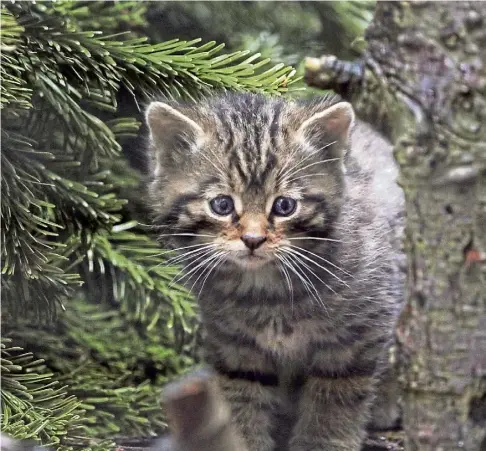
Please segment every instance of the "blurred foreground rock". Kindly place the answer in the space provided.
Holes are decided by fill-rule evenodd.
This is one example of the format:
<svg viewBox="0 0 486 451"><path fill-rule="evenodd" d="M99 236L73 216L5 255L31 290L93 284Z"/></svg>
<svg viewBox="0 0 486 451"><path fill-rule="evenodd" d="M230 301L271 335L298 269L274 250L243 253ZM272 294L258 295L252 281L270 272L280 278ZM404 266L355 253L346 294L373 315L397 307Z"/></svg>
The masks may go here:
<svg viewBox="0 0 486 451"><path fill-rule="evenodd" d="M119 438L116 442L118 446L116 451L244 451L244 448L232 432L230 412L219 391L212 373L205 369L199 369L168 385L163 394L163 400L172 434L158 439L146 437L134 438ZM383 433L373 434L366 443L362 451L402 451L400 434L396 432ZM16 441L2 435L1 451L34 451L47 450L27 441Z"/></svg>

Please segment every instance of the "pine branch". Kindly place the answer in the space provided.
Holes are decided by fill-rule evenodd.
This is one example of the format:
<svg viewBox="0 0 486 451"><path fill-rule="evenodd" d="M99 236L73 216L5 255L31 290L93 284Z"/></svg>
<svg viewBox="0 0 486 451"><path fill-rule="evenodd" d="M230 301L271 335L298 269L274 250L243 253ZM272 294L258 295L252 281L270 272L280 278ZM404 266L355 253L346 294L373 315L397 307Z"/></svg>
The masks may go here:
<svg viewBox="0 0 486 451"><path fill-rule="evenodd" d="M268 60L256 62L258 54L247 58L248 52L242 51L225 55L220 53L224 46L211 42L198 47L194 45L201 40L185 41L175 40L155 45L148 44L146 37L113 41L113 36L107 36L100 32L80 30L54 12L40 21L28 13L36 7L26 2L10 6L18 17L19 22L30 36L29 47L35 50L40 62L44 60L43 54L48 54L52 60L62 62L71 61L69 69L85 76L89 74L109 89L112 97L121 82L130 92L143 96L152 95L157 92L170 97L197 97L209 93L211 89L234 89L273 93L286 92L294 81L292 77L295 72L290 66L278 65L270 68L262 74L255 75L256 70L267 64Z"/></svg>
<svg viewBox="0 0 486 451"><path fill-rule="evenodd" d="M127 208L126 191L137 187L138 177L128 169L121 150L120 140L137 135L140 123L132 117L117 117L119 90L128 90L139 103L156 94L175 97L198 98L219 89L245 90L278 94L292 90L293 69L282 64L274 66L257 55L249 56L247 52L222 53L223 45L175 40L151 46L144 37L116 33L124 27L123 20L144 24L143 8L138 2L24 2L2 3L1 103L2 111L2 161L1 242L4 333L24 350L5 348L2 372L3 430L18 438L32 437L39 442L52 444L60 449L113 449L113 435L152 435L165 429L165 419L158 403L158 390L168 379L191 365L195 316L191 293L174 283L180 269L166 264L166 253L132 219Z"/></svg>
<svg viewBox="0 0 486 451"><path fill-rule="evenodd" d="M58 1L52 6L52 10L61 16L67 18L75 24L74 28L85 30L89 28L102 30L106 33L116 33L127 24L130 28L139 27L144 27L147 25L145 17L147 9L146 3L138 1L114 0L116 1L78 1L65 0Z"/></svg>
<svg viewBox="0 0 486 451"><path fill-rule="evenodd" d="M7 332L15 341L44 360L47 368L55 374L59 383L66 384L66 392L77 399L83 414L62 441L63 446L85 447L93 438L101 439L118 435L152 435L163 432L167 426L159 401L161 387L172 377L191 365L192 359L184 352L179 352L171 348L171 338L160 334L162 327L149 331L135 322L131 322L115 308L101 306L97 301L89 302L77 297L70 305L70 309L63 313L55 324L41 329L33 329L28 323Z"/></svg>
<svg viewBox="0 0 486 451"><path fill-rule="evenodd" d="M175 323L180 324L185 332L190 332L191 326L187 323L194 315L193 303L187 290L174 283L180 273L180 268L176 266L168 266L164 261L170 253L163 251L147 236L131 232L126 230L134 227L136 222L115 226L109 235L97 234L93 239L93 243L87 263L90 274L96 274L96 280L89 276L85 278L88 284L102 286L104 295L112 297L113 301L120 305L123 312L133 321L139 321L147 325L149 330L156 326L161 320L171 331ZM107 287L104 283L112 285Z"/></svg>
<svg viewBox="0 0 486 451"><path fill-rule="evenodd" d="M7 105L18 108L29 108L32 91L26 85L24 70L18 64L15 54L17 46L21 44L21 35L24 31L23 27L19 26L16 21L14 16L7 10L2 7L0 30L0 45L2 61L0 67L0 108L2 109Z"/></svg>
<svg viewBox="0 0 486 451"><path fill-rule="evenodd" d="M19 347L11 345L12 339L2 339L1 350L2 409L1 428L2 432L22 439L35 439L44 445L57 445L73 423L77 421L82 413L79 402L73 395L69 396L66 391L46 368L42 359L35 359L33 355Z"/></svg>
<svg viewBox="0 0 486 451"><path fill-rule="evenodd" d="M58 282L69 285L68 280L61 277L50 283L44 278L49 260L61 258L54 248L64 246L62 236L82 230L96 231L101 227L110 228L119 218L114 214L122 209L123 201L118 199L103 180L104 167L99 161L122 157L118 138L136 132L138 123L124 119L105 124L85 108L107 111L116 110L116 94L121 84L133 92L146 95L155 89L170 95L201 95L216 87L259 90L287 90L283 86L292 69L279 64L255 76L255 71L265 65L265 61L255 62L257 55L238 63L247 53L241 52L217 56L222 47L211 43L196 47L195 42L173 41L153 46L146 44L144 39L128 39L116 41L99 33L79 31L75 21L60 16L63 8L74 8L80 18L84 9L62 2L53 9L46 4L38 5L31 2L19 2L2 7L15 43L16 66L25 77L24 82L34 94L32 101L33 108L27 114L8 109L3 116L5 151L2 155L4 166L2 186L7 196L2 205L2 218L5 224L3 239L4 273L14 276L16 270L22 274L32 274L31 279L47 282L35 284L36 293L49 293L57 302L68 293ZM27 295L26 289L11 291L18 281L6 285L13 296L22 300L39 298ZM47 306L52 304L44 294L41 302ZM12 24L12 12L20 26Z"/></svg>

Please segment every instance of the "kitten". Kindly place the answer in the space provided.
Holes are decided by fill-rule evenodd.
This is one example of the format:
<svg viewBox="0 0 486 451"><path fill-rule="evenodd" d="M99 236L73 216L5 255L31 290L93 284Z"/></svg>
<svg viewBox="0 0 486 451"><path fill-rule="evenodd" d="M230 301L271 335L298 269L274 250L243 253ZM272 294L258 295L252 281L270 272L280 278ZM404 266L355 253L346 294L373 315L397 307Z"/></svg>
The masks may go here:
<svg viewBox="0 0 486 451"><path fill-rule="evenodd" d="M150 130L153 180L148 189L163 243L181 253L174 261L185 264L184 280L198 297L205 334L204 343L205 360L217 371L220 387L231 408L234 427L249 451L289 450L294 451L358 451L363 440L379 372L383 366L401 296L402 282L396 263L401 255L393 246L398 219L403 208L402 192L395 183L396 171L389 145L364 124L355 122L352 106L331 96L305 104L257 95L228 95L189 105L152 102L145 115Z"/></svg>

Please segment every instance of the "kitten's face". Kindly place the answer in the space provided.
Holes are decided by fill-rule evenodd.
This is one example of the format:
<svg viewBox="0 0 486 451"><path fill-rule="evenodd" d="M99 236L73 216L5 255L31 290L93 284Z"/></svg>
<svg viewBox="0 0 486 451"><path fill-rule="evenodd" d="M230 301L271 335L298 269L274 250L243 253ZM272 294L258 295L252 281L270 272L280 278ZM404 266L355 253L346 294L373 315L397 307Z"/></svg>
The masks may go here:
<svg viewBox="0 0 486 451"><path fill-rule="evenodd" d="M291 253L316 244L312 239L325 238L338 214L342 189L342 156L353 114L349 104L324 102L307 106L299 106L279 100L269 100L258 96L247 95L226 97L191 107L171 106L157 102L152 103L146 113L152 141L154 181L151 186L151 196L166 246L181 250L179 261L188 264L188 270L201 266L231 265L248 271L261 271L264 266L292 258Z"/></svg>

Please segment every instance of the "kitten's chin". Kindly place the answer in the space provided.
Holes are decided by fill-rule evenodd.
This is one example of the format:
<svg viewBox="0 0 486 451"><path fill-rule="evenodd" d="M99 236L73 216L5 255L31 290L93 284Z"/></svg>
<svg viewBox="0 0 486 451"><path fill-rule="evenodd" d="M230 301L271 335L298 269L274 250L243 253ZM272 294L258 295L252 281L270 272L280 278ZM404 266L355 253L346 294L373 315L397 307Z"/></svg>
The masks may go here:
<svg viewBox="0 0 486 451"><path fill-rule="evenodd" d="M266 265L270 264L272 260L270 256L263 255L259 254L254 254L246 253L243 255L241 254L233 256L230 259L235 265L241 268L248 270L256 270L261 268Z"/></svg>

